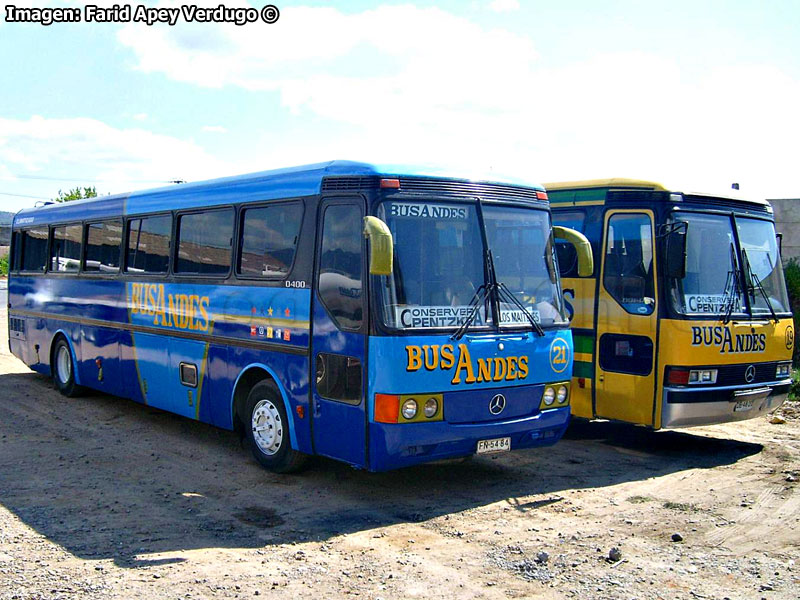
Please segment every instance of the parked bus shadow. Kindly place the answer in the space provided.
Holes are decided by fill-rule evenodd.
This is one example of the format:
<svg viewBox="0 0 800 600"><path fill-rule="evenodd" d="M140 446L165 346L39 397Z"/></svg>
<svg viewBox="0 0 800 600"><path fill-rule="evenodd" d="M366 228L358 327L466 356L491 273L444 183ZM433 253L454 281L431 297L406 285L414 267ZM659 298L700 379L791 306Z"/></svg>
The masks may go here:
<svg viewBox="0 0 800 600"><path fill-rule="evenodd" d="M121 566L134 567L186 560L181 551L225 547L257 547L308 540L324 540L340 534L365 531L401 522L417 522L502 501L519 511L533 511L558 501L567 490L608 486L686 470L730 464L762 451L761 445L680 432L655 432L620 424L575 422L563 441L552 447L427 465L381 474L364 473L332 461L319 459L300 475L280 476L262 471L234 434L119 398L98 394L67 400L54 391L47 377L27 373L0 375L0 505L18 516L21 521L76 556L89 559L112 559Z"/></svg>

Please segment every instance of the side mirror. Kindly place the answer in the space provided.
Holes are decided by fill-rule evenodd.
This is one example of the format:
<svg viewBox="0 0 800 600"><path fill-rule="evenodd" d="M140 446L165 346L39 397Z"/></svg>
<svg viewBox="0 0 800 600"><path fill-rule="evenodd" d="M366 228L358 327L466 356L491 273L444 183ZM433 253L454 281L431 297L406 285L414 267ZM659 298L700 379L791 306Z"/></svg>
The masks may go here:
<svg viewBox="0 0 800 600"><path fill-rule="evenodd" d="M685 227L674 229L667 234L665 242L665 275L670 278L683 279L686 274L687 250L687 238L688 222Z"/></svg>
<svg viewBox="0 0 800 600"><path fill-rule="evenodd" d="M578 277L588 277L592 275L593 271L593 255L591 245L588 239L581 233L575 230L560 226L552 226L554 238L563 239L572 244L575 248L578 260Z"/></svg>
<svg viewBox="0 0 800 600"><path fill-rule="evenodd" d="M779 257L783 257L782 251L782 247L783 233L777 232L779 233L776 233L777 246L778 244Z"/></svg>
<svg viewBox="0 0 800 600"><path fill-rule="evenodd" d="M393 257L393 240L392 235L386 224L381 220L374 216L366 216L364 219L364 235L370 240L370 250L369 273L375 275L388 275L392 273Z"/></svg>

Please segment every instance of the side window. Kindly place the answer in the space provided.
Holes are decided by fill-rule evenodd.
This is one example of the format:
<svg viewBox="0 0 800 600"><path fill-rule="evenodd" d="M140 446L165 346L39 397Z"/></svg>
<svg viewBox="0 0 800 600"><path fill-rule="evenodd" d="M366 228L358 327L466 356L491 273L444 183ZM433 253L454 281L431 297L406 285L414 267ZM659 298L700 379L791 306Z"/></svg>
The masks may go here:
<svg viewBox="0 0 800 600"><path fill-rule="evenodd" d="M234 226L234 209L229 209L207 211L182 215L178 217L177 237L178 241L177 261L175 273L212 275L225 275L230 271L232 242Z"/></svg>
<svg viewBox="0 0 800 600"><path fill-rule="evenodd" d="M603 280L604 286L611 296L629 313L648 315L652 313L655 305L653 276L653 244L652 227L649 217L644 214L616 214L609 219L604 256L605 262Z"/></svg>
<svg viewBox="0 0 800 600"><path fill-rule="evenodd" d="M17 258L19 254L19 239L20 235L17 231L12 231L11 236L11 245L8 258L8 268L9 272L18 270L17 262Z"/></svg>
<svg viewBox="0 0 800 600"><path fill-rule="evenodd" d="M361 214L360 208L354 205L331 205L326 208L324 214L322 243L319 272L319 293L323 303L342 329L359 329L362 322L362 298L361 251L362 247Z"/></svg>
<svg viewBox="0 0 800 600"><path fill-rule="evenodd" d="M240 257L237 266L237 274L258 277L286 277L293 262L303 214L303 205L298 202L293 202L260 207L244 209L242 215L242 236Z"/></svg>
<svg viewBox="0 0 800 600"><path fill-rule="evenodd" d="M82 225L69 225L67 226L54 227L52 231L52 240L50 254L50 270L56 272L77 272L79 268L81 256L81 249Z"/></svg>
<svg viewBox="0 0 800 600"><path fill-rule="evenodd" d="M48 227L40 227L23 231L18 236L21 240L21 256L18 260L21 271L36 272L40 272L44 271L47 263L47 253L48 231Z"/></svg>
<svg viewBox="0 0 800 600"><path fill-rule="evenodd" d="M160 215L150 217L131 219L128 225L127 254L125 271L132 273L166 273L168 269L172 219L171 215Z"/></svg>
<svg viewBox="0 0 800 600"><path fill-rule="evenodd" d="M560 239L556 239L556 251L560 274L564 277L574 278L578 277L577 268L578 264L577 253L574 246L565 240ZM565 227L584 233L584 224L586 216L583 211L560 212L553 212L552 216L554 225Z"/></svg>
<svg viewBox="0 0 800 600"><path fill-rule="evenodd" d="M84 263L84 271L90 272L113 273L118 272L120 265L120 249L122 238L123 225L121 220L89 224L86 228L86 249Z"/></svg>

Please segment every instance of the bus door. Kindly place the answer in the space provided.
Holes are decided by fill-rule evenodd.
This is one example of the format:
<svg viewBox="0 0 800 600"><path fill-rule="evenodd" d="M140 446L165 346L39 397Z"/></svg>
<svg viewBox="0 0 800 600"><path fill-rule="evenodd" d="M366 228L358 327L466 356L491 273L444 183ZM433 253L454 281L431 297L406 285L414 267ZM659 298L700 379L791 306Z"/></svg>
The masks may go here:
<svg viewBox="0 0 800 600"><path fill-rule="evenodd" d="M316 283L313 295L312 374L312 422L314 449L316 453L344 461L357 466L366 466L365 360L366 356L366 298L363 225L364 202L361 198L346 199L325 199L320 206L319 219L321 230L317 244Z"/></svg>
<svg viewBox="0 0 800 600"><path fill-rule="evenodd" d="M597 311L597 376L595 398L595 413L597 417L615 419L652 426L655 382L655 352L657 324L653 212L644 210L610 210L605 215L601 281L599 288Z"/></svg>

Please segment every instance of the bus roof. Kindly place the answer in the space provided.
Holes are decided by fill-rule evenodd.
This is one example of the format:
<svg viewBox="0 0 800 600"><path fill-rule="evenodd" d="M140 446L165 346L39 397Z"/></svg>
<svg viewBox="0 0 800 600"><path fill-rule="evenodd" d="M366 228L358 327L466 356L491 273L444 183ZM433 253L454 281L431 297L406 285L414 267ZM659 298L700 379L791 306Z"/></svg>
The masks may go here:
<svg viewBox="0 0 800 600"><path fill-rule="evenodd" d="M610 178L606 179L580 180L543 183L547 192L554 192L568 190L593 190L606 188L617 191L628 190L638 190L681 193L685 195L705 198L710 200L715 199L745 203L750 203L761 207L770 206L766 199L753 199L731 194L722 194L691 191L682 192L679 188L670 188L660 183L646 180L623 178ZM558 198L551 198L551 202L558 202Z"/></svg>
<svg viewBox="0 0 800 600"><path fill-rule="evenodd" d="M339 176L364 177L412 177L521 186L543 190L541 185L493 175L469 177L442 169L396 165L382 165L360 162L335 160L327 162L265 171L112 195L23 209L15 215L14 226L28 225L38 222L52 222L75 218L79 214L81 219L99 219L122 215L184 209L246 201L268 200L320 194L323 178Z"/></svg>
<svg viewBox="0 0 800 600"><path fill-rule="evenodd" d="M599 179L544 183L546 190L579 189L607 188L622 189L630 188L633 189L646 189L654 191L670 191L660 183L650 181L624 178L611 178L609 179Z"/></svg>

